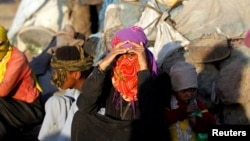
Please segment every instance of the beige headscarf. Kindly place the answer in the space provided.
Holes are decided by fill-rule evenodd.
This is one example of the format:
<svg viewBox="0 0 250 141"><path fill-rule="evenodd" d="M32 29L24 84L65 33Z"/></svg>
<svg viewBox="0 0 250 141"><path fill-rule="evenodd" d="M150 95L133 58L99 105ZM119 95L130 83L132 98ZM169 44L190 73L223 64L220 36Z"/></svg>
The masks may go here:
<svg viewBox="0 0 250 141"><path fill-rule="evenodd" d="M195 67L191 64L187 62L183 61L178 61L171 67L170 71L170 75L172 86L174 91L178 91L183 90L189 88L198 88L197 72L196 71Z"/></svg>

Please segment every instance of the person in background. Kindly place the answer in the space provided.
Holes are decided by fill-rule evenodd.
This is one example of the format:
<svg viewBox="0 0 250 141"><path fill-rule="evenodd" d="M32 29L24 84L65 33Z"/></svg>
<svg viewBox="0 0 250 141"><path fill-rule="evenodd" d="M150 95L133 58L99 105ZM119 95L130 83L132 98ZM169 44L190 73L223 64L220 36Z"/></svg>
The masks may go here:
<svg viewBox="0 0 250 141"><path fill-rule="evenodd" d="M52 57L53 52L59 47L66 45L72 45L76 44L83 45L85 36L81 34L77 32L76 32L73 26L69 24L66 24L61 30L57 32L53 38L52 38L50 43L46 49L40 54L37 56L32 58L30 65L35 74L37 78L39 83L43 89L41 99L42 104L44 105L48 98L53 95L53 93L57 92L59 89L55 86L50 83L47 82L49 82L52 75L53 70L51 66L50 65L50 61Z"/></svg>
<svg viewBox="0 0 250 141"><path fill-rule="evenodd" d="M40 95L42 90L33 73L33 72L25 55L15 47L11 45L7 37L7 32L5 28L0 25L0 101L1 105L0 112L0 140L4 140L8 134L13 135L15 131L19 131L24 128L34 126L39 124L42 122L44 115L43 108L40 102Z"/></svg>
<svg viewBox="0 0 250 141"><path fill-rule="evenodd" d="M54 83L50 84L54 86L59 90L54 92L52 96L48 98L45 104L45 110L46 114L41 127L38 137L39 141L54 141L58 140L63 141L70 140L70 135L71 121L74 114L78 109L74 102L79 95L79 91L77 89L73 89L69 88L65 89L60 88L60 85ZM71 25L66 25L61 31L57 33L56 38L56 45L49 48L47 53L53 61L53 56L56 56L56 50L59 48L63 48L65 47L68 52L63 54L64 55L59 54L59 60L52 62L50 60L48 68L51 68L52 72L51 76L53 80L53 75L58 75L57 68L52 66L56 62L59 64L61 58L65 60L70 59L68 62L71 63L72 58L76 60L80 58L79 54L83 47L84 42L83 38L80 38L77 34L74 29ZM73 46L77 46L79 49L79 51L75 49L72 51ZM61 64L66 66L71 64ZM49 78L46 82L51 81ZM62 75L63 78L63 74Z"/></svg>
<svg viewBox="0 0 250 141"><path fill-rule="evenodd" d="M173 90L173 94L171 97L169 106L166 110L164 116L168 123L171 137L171 141L184 141L207 140L207 134L211 126L216 125L216 120L215 116L211 114L203 103L198 97L197 89L198 87L197 73L194 66L188 62L182 61L177 61L170 69L170 73L169 73Z"/></svg>
<svg viewBox="0 0 250 141"><path fill-rule="evenodd" d="M114 34L111 42L112 48L99 62L81 88L81 93L77 100L77 105L79 109L74 116L72 124L71 136L72 141L88 140L86 141L95 140L110 141L108 140L125 141L154 139L157 140L166 140L161 136L155 136L151 134L155 131L159 129L155 128L149 128L148 123L154 118L148 118L154 116L152 112L154 111L153 105L154 101L150 99L153 94L153 89L154 79L157 75L157 67L153 55L147 48L147 38L142 28L137 26L131 26L119 30ZM105 115L101 115L97 113L101 107L105 107ZM156 125L157 120L154 120L151 125ZM147 138L150 133L152 138ZM151 131L147 130L143 127L145 127Z"/></svg>
<svg viewBox="0 0 250 141"><path fill-rule="evenodd" d="M61 140L70 140L71 122L74 112L78 110L74 103L77 98L79 94L79 88L75 88L74 85L75 83L84 82L84 81L90 73L92 71L93 57L89 56L84 51L82 46L78 45L79 46L63 46L56 49L52 55L51 64L52 69L53 67L53 72L51 80L52 84L61 89L51 97L48 100L45 105L46 115L38 137L38 139L43 141L54 140L52 141Z"/></svg>

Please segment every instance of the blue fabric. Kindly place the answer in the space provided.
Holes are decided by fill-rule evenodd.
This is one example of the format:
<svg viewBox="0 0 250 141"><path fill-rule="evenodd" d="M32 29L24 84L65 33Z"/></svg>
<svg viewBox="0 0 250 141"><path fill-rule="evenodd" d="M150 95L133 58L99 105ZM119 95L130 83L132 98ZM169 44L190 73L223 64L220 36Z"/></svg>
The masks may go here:
<svg viewBox="0 0 250 141"><path fill-rule="evenodd" d="M30 61L30 65L37 78L39 83L43 90L41 100L42 104L44 104L49 97L56 91L58 91L58 88L50 83L50 80L52 75L52 71L53 71L50 65L50 61L52 56L51 55L47 53L48 49L56 45L56 37L53 37L50 43L46 49L39 55L33 58L31 62Z"/></svg>

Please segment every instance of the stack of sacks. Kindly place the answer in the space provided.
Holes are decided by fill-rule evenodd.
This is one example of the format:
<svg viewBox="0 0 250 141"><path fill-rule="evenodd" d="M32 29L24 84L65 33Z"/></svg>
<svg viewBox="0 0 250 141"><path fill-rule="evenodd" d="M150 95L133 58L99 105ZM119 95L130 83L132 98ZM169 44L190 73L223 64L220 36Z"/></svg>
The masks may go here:
<svg viewBox="0 0 250 141"><path fill-rule="evenodd" d="M245 45L249 45L247 41L245 44L241 44L236 48L232 48L231 54L229 58L221 62L220 69L221 67L220 72L216 82L216 92L217 96L224 105L223 115L225 124L249 124L250 116L250 106L249 108L250 100L249 94L250 88L250 53L250 49Z"/></svg>

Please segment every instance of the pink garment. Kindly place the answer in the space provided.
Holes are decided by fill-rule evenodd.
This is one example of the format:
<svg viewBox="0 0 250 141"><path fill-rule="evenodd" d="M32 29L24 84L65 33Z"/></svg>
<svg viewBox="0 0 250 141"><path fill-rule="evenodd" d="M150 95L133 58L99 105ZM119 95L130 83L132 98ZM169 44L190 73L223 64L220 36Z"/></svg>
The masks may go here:
<svg viewBox="0 0 250 141"><path fill-rule="evenodd" d="M246 35L245 34L244 43L245 45L250 48L250 31L249 29Z"/></svg>
<svg viewBox="0 0 250 141"><path fill-rule="evenodd" d="M17 48L13 47L11 54L11 58L7 64L7 68L3 80L0 84L0 97L4 97L8 96L11 92L11 91L15 89L17 91L11 96L15 99L29 103L32 103L40 94L39 90L36 88L35 81L32 76L32 71L28 61L25 55L20 51Z"/></svg>

